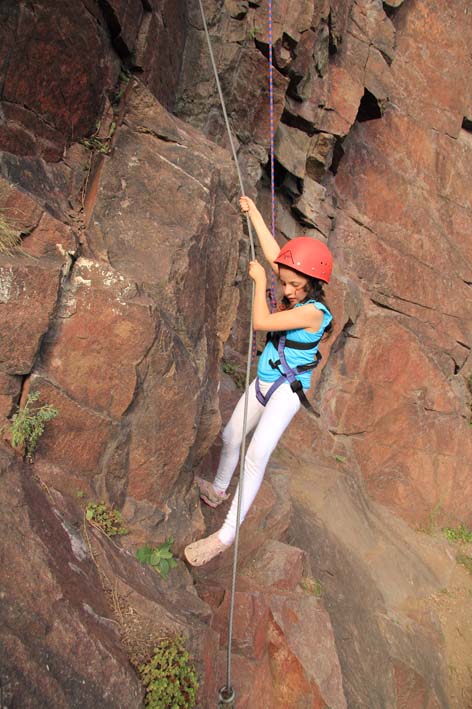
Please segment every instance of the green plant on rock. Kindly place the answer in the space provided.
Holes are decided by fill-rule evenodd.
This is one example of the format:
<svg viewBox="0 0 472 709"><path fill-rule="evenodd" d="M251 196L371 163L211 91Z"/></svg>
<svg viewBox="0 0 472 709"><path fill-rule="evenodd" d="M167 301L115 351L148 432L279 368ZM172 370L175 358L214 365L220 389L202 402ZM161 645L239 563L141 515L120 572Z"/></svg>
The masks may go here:
<svg viewBox="0 0 472 709"><path fill-rule="evenodd" d="M428 520L426 524L418 527L418 531L427 534L432 535L436 534L439 530L437 520L441 513L442 509L442 502L440 501L433 506L428 516Z"/></svg>
<svg viewBox="0 0 472 709"><path fill-rule="evenodd" d="M227 360L223 359L221 364L223 372L232 378L238 389L244 390L245 386L245 375L236 364L232 363Z"/></svg>
<svg viewBox="0 0 472 709"><path fill-rule="evenodd" d="M256 39L258 35L259 35L263 32L262 31L261 27L256 26L252 26L248 31L248 38L252 40Z"/></svg>
<svg viewBox="0 0 472 709"><path fill-rule="evenodd" d="M86 519L100 528L107 536L111 537L117 535L123 535L128 533L127 529L123 527L123 520L120 512L110 507L103 502L98 503L89 503L86 508L85 515Z"/></svg>
<svg viewBox="0 0 472 709"><path fill-rule="evenodd" d="M151 709L191 709L195 707L198 688L198 677L193 663L181 637L164 638L155 649L153 654L147 663L138 666L138 672L145 687L145 706Z"/></svg>
<svg viewBox="0 0 472 709"><path fill-rule="evenodd" d="M132 75L126 67L122 67L119 74L117 86L112 96L111 101L112 105L114 109L118 109L119 105L128 85Z"/></svg>
<svg viewBox="0 0 472 709"><path fill-rule="evenodd" d="M104 139L94 136L90 137L81 139L80 142L84 147L93 152L98 152L102 154L109 155L111 148L108 138Z"/></svg>
<svg viewBox="0 0 472 709"><path fill-rule="evenodd" d="M322 587L320 582L312 578L308 577L303 577L299 584L300 586L305 592L318 598L321 598L322 594Z"/></svg>
<svg viewBox="0 0 472 709"><path fill-rule="evenodd" d="M466 568L468 572L472 574L472 557L468 555L464 554L458 554L456 557L457 564L458 563L462 565Z"/></svg>
<svg viewBox="0 0 472 709"><path fill-rule="evenodd" d="M18 407L18 411L13 416L9 428L11 435L11 443L14 448L19 448L24 450L24 458L30 462L33 461L34 453L40 438L44 432L46 423L54 418L58 415L58 410L53 406L49 404L45 404L41 406L34 406L35 402L38 401L40 395L39 391L35 391L28 394L24 407Z"/></svg>
<svg viewBox="0 0 472 709"><path fill-rule="evenodd" d="M174 540L171 535L165 542L155 548L152 548L148 546L143 546L136 551L136 557L142 564L150 564L163 578L167 578L170 570L176 567L177 563L173 557L173 554L170 548Z"/></svg>
<svg viewBox="0 0 472 709"><path fill-rule="evenodd" d="M472 542L472 530L468 529L463 523L455 528L451 527L447 527L443 528L443 531L448 540L453 541L457 541L469 543Z"/></svg>

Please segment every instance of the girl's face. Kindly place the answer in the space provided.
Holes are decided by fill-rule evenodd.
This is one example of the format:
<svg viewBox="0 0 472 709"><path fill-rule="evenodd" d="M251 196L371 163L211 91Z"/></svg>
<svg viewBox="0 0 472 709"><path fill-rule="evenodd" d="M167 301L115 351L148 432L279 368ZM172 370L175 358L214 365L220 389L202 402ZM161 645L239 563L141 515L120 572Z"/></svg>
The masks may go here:
<svg viewBox="0 0 472 709"><path fill-rule="evenodd" d="M284 296L289 300L291 307L302 301L307 295L305 286L309 283L309 279L305 277L301 274L285 266L279 266L279 280L282 286Z"/></svg>

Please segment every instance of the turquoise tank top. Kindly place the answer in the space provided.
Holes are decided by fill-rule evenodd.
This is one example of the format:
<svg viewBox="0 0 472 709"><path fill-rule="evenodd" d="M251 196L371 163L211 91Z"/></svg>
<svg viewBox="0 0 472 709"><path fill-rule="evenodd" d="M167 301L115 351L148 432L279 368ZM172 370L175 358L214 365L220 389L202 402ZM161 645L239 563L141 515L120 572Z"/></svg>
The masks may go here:
<svg viewBox="0 0 472 709"><path fill-rule="evenodd" d="M286 334L287 339L303 343L312 341L321 338L326 328L332 320L332 316L326 306L320 302L311 299L303 303L298 303L293 307L297 307L310 303L323 312L323 320L318 332L309 332L304 328L288 330ZM259 359L257 374L258 378L262 381L269 382L275 382L280 376L281 372L277 369L271 367L268 360L276 361L279 359L277 350L273 343L268 341ZM307 364L312 362L318 349L318 344L311 349L307 350L301 350L289 348L285 348L285 357L288 365L293 368L300 365ZM313 370L298 374L297 378L301 383L304 389L309 389Z"/></svg>

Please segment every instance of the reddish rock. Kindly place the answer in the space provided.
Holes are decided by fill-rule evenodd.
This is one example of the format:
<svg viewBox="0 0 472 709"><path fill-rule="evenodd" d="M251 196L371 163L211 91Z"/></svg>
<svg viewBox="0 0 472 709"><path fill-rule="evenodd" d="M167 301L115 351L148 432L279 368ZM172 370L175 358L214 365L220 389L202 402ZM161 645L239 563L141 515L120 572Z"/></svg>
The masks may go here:
<svg viewBox="0 0 472 709"><path fill-rule="evenodd" d="M137 37L143 17L144 11L143 3L132 0L108 0L106 4L103 8L104 13L111 31L112 41L121 56L131 55L135 51Z"/></svg>
<svg viewBox="0 0 472 709"><path fill-rule="evenodd" d="M78 247L78 240L72 229L61 222L55 219L47 213L44 213L35 229L26 237L22 238L22 251L34 257L39 258L43 256L54 258L63 261L65 271L70 267L72 259L76 252Z"/></svg>
<svg viewBox="0 0 472 709"><path fill-rule="evenodd" d="M290 696L307 694L313 707L321 709L329 707L347 707L342 684L341 670L337 656L336 646L329 616L321 601L305 591L289 599L282 596L274 596L271 600L272 623L269 632L269 654L276 692L280 697L280 707L289 705ZM287 675L292 675L287 682L284 673L284 666L287 670ZM292 667L294 672L288 673L288 667Z"/></svg>
<svg viewBox="0 0 472 709"><path fill-rule="evenodd" d="M202 458L221 423L217 407L218 363L223 340L228 336L237 296L233 286L238 257L239 220L229 203L234 179L230 162L221 150L171 116L140 86L130 99L126 123L117 142L114 169L105 164L93 222L86 239L87 256L73 262L76 248L72 230L46 213L36 227L38 207L19 191L15 204L26 207L24 221L33 231L25 241L25 248L40 261L14 259L5 276L6 327L20 327L28 343L4 337L4 372L29 373L35 361L35 385L40 388L43 400L55 404L60 412L41 442L35 461L44 480L70 495L83 488L123 506L127 494L127 522L136 525L136 533L146 542L159 522L182 543L201 528L192 503L185 500L188 483L173 489L185 463ZM1 405L9 413L17 390L7 378ZM169 204L175 204L176 194L182 194L173 223L168 221ZM21 318L33 312L27 305L33 294L36 317L26 325ZM56 290L51 297L54 280L43 275L47 269L57 274ZM138 203L144 220L137 225L135 207ZM115 209L116 193L121 193L121 208ZM164 170L156 189L157 166ZM204 279L196 266L206 262ZM13 350L20 345L24 365ZM137 165L150 166L138 177ZM139 228L139 243L130 237ZM186 402L177 422L175 412ZM27 284L19 283L28 268ZM147 190L150 194L147 206L142 197ZM63 264L66 278L59 281ZM136 162L139 148L143 162ZM130 180L129 167L137 176ZM219 172L211 167L218 160Z"/></svg>
<svg viewBox="0 0 472 709"><path fill-rule="evenodd" d="M447 491L459 486L467 490L467 476L463 463L472 453L468 451L467 425L455 390L446 380L443 373L427 355L419 339L402 327L401 320L386 316L371 317L365 326L362 340L351 340L343 352L344 384L336 399L330 398L329 408L325 410L326 422L332 429L335 418L341 425L333 430L340 434L353 436L352 445L362 464L361 469L373 497L394 509L413 524L428 518L429 511L440 503L444 513L463 519L469 519L469 512L462 499ZM391 341L395 342L395 357L390 356ZM355 386L349 386L351 374L355 371ZM326 382L324 392L331 387Z"/></svg>
<svg viewBox="0 0 472 709"><path fill-rule="evenodd" d="M356 385L342 374L344 392L337 398L340 406L353 398L361 405L356 424L351 416L348 430L359 435L355 443L371 493L413 523L426 518L440 497L446 516L468 517L468 512L453 493L445 492L465 483L466 476L460 441L469 441L465 432L469 395L460 376L456 376L466 360L464 350L458 343L470 342L469 286L471 264L464 238L463 210L470 207L465 185L465 164L471 153L466 136L455 140L432 129L430 120L417 123L399 94L396 110L388 110L382 119L360 124L341 162L336 181L340 196L354 204L357 214L350 223L340 214L333 243L339 264L356 275L373 302L394 312L384 314L381 326L374 326L372 306L365 305L366 317L356 327L362 343L371 336L379 367L356 351ZM418 22L426 10L418 8L418 14L401 15L416 38L409 51L414 52L420 46L422 29ZM431 79L427 85L432 103L452 107L443 94L443 85ZM391 352L378 344L390 332ZM445 61L450 46L444 43L438 60ZM455 16L456 8L450 8L446 25ZM451 241L451 223L456 225L456 237ZM457 122L463 110L455 102ZM385 386L376 379L376 371L385 378ZM451 123L442 123L442 130L452 131ZM453 189L457 206L449 203ZM346 355L355 341L350 340L345 350ZM411 66L420 67L410 56ZM382 411L376 409L383 398ZM446 121L449 109L442 115ZM396 432L393 439L387 431Z"/></svg>
<svg viewBox="0 0 472 709"><path fill-rule="evenodd" d="M388 61L392 61L395 55L395 27L385 13L383 6L379 3L373 3L368 0L356 0L352 6L352 10L350 28L350 32L356 37L368 43L381 52Z"/></svg>
<svg viewBox="0 0 472 709"><path fill-rule="evenodd" d="M178 83L180 78L188 26L187 17L187 9L184 3L177 3L172 0L150 0L149 5L153 8L152 12L145 12L140 26L135 55L132 62L143 72L145 83L161 103L170 110L174 110Z"/></svg>
<svg viewBox="0 0 472 709"><path fill-rule="evenodd" d="M347 39L351 9L354 4L353 0L330 0L330 42L332 46L332 51L341 51L343 42Z"/></svg>
<svg viewBox="0 0 472 709"><path fill-rule="evenodd" d="M391 93L392 78L389 66L381 52L373 47L369 47L369 54L365 71L365 87L375 98L379 100L379 108L384 107Z"/></svg>
<svg viewBox="0 0 472 709"><path fill-rule="evenodd" d="M94 478L98 478L102 467L101 463L105 453L109 439L117 435L118 427L107 417L81 406L59 389L41 377L33 376L30 385L32 389L39 390L41 394L40 402L52 404L58 409L58 416L47 425L47 430L41 439L35 456L36 464L41 470L41 477L62 492L74 494L85 485L92 491Z"/></svg>
<svg viewBox="0 0 472 709"><path fill-rule="evenodd" d="M39 265L26 257L10 257L4 255L0 257L0 298L1 314L0 337L0 365L4 373L12 374L29 374L37 354L41 339L49 328L56 305L61 279L61 265L56 262L51 263L43 262Z"/></svg>
<svg viewBox="0 0 472 709"><path fill-rule="evenodd" d="M356 476L355 459L350 452L341 464L318 462L313 450L311 459L289 460L294 510L289 539L307 552L307 560L320 584L323 601L330 611L343 678L343 684L349 706L396 706L397 696L412 699L415 693L408 694L408 686L413 680L420 696L424 688L425 703L436 695L440 703L448 703L447 670L444 653L445 643L451 640L444 637L440 606L430 600L437 594L441 596L450 585L455 562L447 542L439 537L414 531L385 508L374 503ZM404 665L405 673L397 684L395 677L398 661ZM424 612L411 611L419 606Z"/></svg>
<svg viewBox="0 0 472 709"><path fill-rule="evenodd" d="M292 209L303 224L314 228L328 238L331 230L334 214L334 210L326 194L326 189L322 185L308 177L306 177L303 184L303 193L293 201Z"/></svg>
<svg viewBox="0 0 472 709"><path fill-rule="evenodd" d="M273 688L269 664L267 658L258 662L240 655L234 654L232 658L232 684L238 709L250 709L256 706L261 709L271 709L276 705L277 697ZM217 664L218 689L226 687L227 672L226 667L226 652L220 651L217 657L218 665ZM217 693L216 700L220 699Z"/></svg>
<svg viewBox="0 0 472 709"><path fill-rule="evenodd" d="M239 654L258 661L267 653L268 645L267 629L269 621L269 606L267 601L261 593L252 593L236 591L234 603L233 643L234 651ZM219 633L221 648L226 648L228 639L228 625L230 602L230 592L226 589L223 602L216 609L211 627Z"/></svg>
<svg viewBox="0 0 472 709"><path fill-rule="evenodd" d="M312 138L307 156L306 169L308 176L315 180L319 179L330 166L332 161L335 139L333 135L321 132L316 134Z"/></svg>
<svg viewBox="0 0 472 709"><path fill-rule="evenodd" d="M305 673L304 669L299 660L287 644L284 634L276 624L272 622L269 633L269 659L271 671L271 677L273 681L275 698L273 706L279 708L293 706L309 706L315 709L328 709L328 705L322 697L316 684L310 682ZM346 705L337 703L336 706L344 706Z"/></svg>
<svg viewBox="0 0 472 709"><path fill-rule="evenodd" d="M298 42L302 33L306 32L310 28L313 15L313 4L312 0L277 0L273 3L272 10L272 36L274 45L281 39L283 33L289 37L293 42ZM268 4L262 3L256 10L254 14L254 27L258 27L257 40L263 43L268 43Z"/></svg>
<svg viewBox="0 0 472 709"><path fill-rule="evenodd" d="M468 105L467 73L463 69L469 62L470 27L464 20L464 8L462 2L454 1L445 8L439 2L421 3L411 13L405 4L396 13L397 43L395 59L391 66L394 91L391 98L399 108L410 116L412 120L442 133L457 137Z"/></svg>
<svg viewBox="0 0 472 709"><path fill-rule="evenodd" d="M48 706L66 707L77 703L84 707L125 705L131 708L141 706L143 691L122 647L116 625L104 596L97 571L89 555L83 540L74 528L64 522L51 506L50 499L34 479L28 466L23 467L1 452L2 484L1 508L2 598L1 610L2 682L3 702L13 706Z"/></svg>
<svg viewBox="0 0 472 709"><path fill-rule="evenodd" d="M268 592L287 591L295 591L298 587L303 575L305 555L302 550L271 539L267 541L254 559L246 564L241 574L238 587L248 592L255 590Z"/></svg>
<svg viewBox="0 0 472 709"><path fill-rule="evenodd" d="M0 208L2 215L8 224L16 230L20 234L29 234L38 224L42 214L42 210L38 203L27 194L8 182L7 180L0 178Z"/></svg>
<svg viewBox="0 0 472 709"><path fill-rule="evenodd" d="M425 682L423 678L411 668L402 663L397 662L394 667L396 690L396 706L400 709L440 709L441 704L433 688L429 687Z"/></svg>
<svg viewBox="0 0 472 709"><path fill-rule="evenodd" d="M267 149L269 145L270 125L268 106L269 90L267 76L267 60L260 51L252 47L241 47L236 41L224 46L221 53L216 53L216 62L225 102L227 113L231 118L231 128L234 136L244 145L254 143ZM229 141L208 55L208 48L201 31L192 30L189 34L184 66L194 66L190 75L185 70L179 88L179 99L176 108L179 116L202 128L211 137L229 149ZM288 79L275 69L273 76L274 102L274 126L277 127L284 108L284 102ZM202 66L202 71L195 75L195 66Z"/></svg>
<svg viewBox="0 0 472 709"><path fill-rule="evenodd" d="M280 124L277 131L275 143L275 157L279 163L295 176L303 179L305 177L307 153L310 140L309 136L296 128L292 128L284 124Z"/></svg>
<svg viewBox="0 0 472 709"><path fill-rule="evenodd" d="M261 549L255 559L244 565L238 578L238 589L235 596L234 630L232 660L232 677L239 707L264 707L311 706L321 709L331 706L340 709L346 706L329 618L319 599L302 591L298 585L302 577L302 550L269 540ZM219 631L222 644L226 645L230 588L222 582L221 575L215 576L212 581L199 582L199 592L209 601L217 604L212 626ZM216 581L225 590L224 601L220 602L214 585ZM223 663L221 659L219 673L223 684ZM250 657L253 661L249 667L247 662Z"/></svg>
<svg viewBox="0 0 472 709"><path fill-rule="evenodd" d="M94 255L106 254L119 273L140 283L146 296L136 300L137 313L143 316L143 342L130 332L129 344L137 353L131 365L140 384L130 418L132 434L129 452L128 495L135 500L163 506L168 498L185 462L207 448L219 425L216 399L218 380L217 363L223 339L227 337L236 294L231 287L237 265L237 242L238 218L227 200L230 180L227 158L221 150L168 114L143 87L137 87L131 96L126 118L127 124L118 137L113 167L109 162L105 167L88 241L89 247ZM133 394L136 380L126 377L122 384ZM143 218L137 226L135 207L138 203ZM207 264L204 279L197 267L202 261ZM212 171L213 159L219 159L220 172ZM170 216L169 205L175 205L178 196L178 208ZM195 422L200 416L201 424L196 431ZM139 242L133 237L139 228ZM116 205L117 191L121 201ZM110 382L103 383L111 391Z"/></svg>
<svg viewBox="0 0 472 709"><path fill-rule="evenodd" d="M43 157L49 161L59 161L66 144L93 133L103 105L105 91L111 89L118 75L118 63L108 48L108 40L101 26L81 2L75 8L58 3L37 3L33 11L27 3L10 2L2 4L2 43L9 63L4 62L2 99L6 112L6 121L0 133L0 148L15 154Z"/></svg>
<svg viewBox="0 0 472 709"><path fill-rule="evenodd" d="M237 137L242 143L255 142L268 148L270 132L270 117L268 109L268 100L269 92L267 78L267 61L261 53L255 49L246 49L237 57L237 61L231 72L231 93L226 97L227 109L233 117ZM284 108L284 99L288 81L282 74L274 70L273 80L274 102L274 109L273 114L274 126L277 126Z"/></svg>
<svg viewBox="0 0 472 709"><path fill-rule="evenodd" d="M326 74L328 68L329 54L329 33L327 17L323 17L323 21L317 31L307 31L302 34L296 48L296 55L289 67L289 75L291 79L289 91L290 95L298 100L303 101L310 98L312 86L311 86L315 68L318 75L322 77Z"/></svg>
<svg viewBox="0 0 472 709"><path fill-rule="evenodd" d="M89 540L106 587L109 579L113 579L113 596L118 607L114 609L121 622L120 626L124 644L134 662L145 662L152 654L156 645L162 637L180 635L188 648L199 677L199 705L210 706L217 691L215 684L215 660L218 650L218 635L210 626L212 614L209 606L199 598L195 591L190 575L182 562L178 561L176 568L172 569L167 579L163 579L156 571L147 565L140 564L135 557L136 544L135 540L131 551L125 551L99 532L89 531Z"/></svg>
<svg viewBox="0 0 472 709"><path fill-rule="evenodd" d="M64 291L56 328L46 340L42 363L50 378L71 397L85 407L119 420L132 402L137 384L137 368L152 344L153 334L149 300L138 296L136 285L111 268L103 266L94 261L80 258L75 264ZM100 355L105 341L111 358L106 362Z"/></svg>

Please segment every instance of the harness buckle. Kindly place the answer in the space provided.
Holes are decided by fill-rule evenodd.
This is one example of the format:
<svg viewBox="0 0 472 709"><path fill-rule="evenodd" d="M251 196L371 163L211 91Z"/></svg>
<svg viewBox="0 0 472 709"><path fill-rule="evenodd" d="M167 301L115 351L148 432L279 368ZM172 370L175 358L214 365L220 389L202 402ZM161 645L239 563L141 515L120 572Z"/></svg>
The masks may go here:
<svg viewBox="0 0 472 709"><path fill-rule="evenodd" d="M291 388L293 392L297 393L303 389L302 383L297 379L294 380L294 381L290 383Z"/></svg>
<svg viewBox="0 0 472 709"><path fill-rule="evenodd" d="M271 358L269 361L269 365L273 368L271 369L276 369L280 372L282 373L279 367L280 364L281 366L281 361L279 360L278 359L275 363Z"/></svg>

